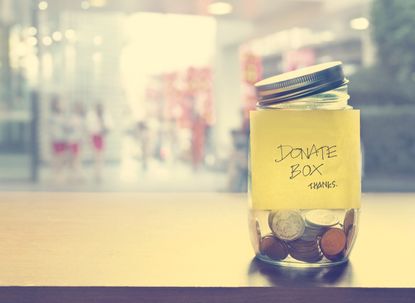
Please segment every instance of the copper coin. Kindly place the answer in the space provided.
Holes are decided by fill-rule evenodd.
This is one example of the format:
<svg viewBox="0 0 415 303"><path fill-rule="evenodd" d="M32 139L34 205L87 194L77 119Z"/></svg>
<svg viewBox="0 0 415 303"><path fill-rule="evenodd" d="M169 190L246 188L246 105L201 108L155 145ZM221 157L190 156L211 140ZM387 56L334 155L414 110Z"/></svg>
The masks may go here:
<svg viewBox="0 0 415 303"><path fill-rule="evenodd" d="M343 224L343 229L346 234L347 234L350 228L354 225L355 219L355 211L354 209L350 209L346 212Z"/></svg>
<svg viewBox="0 0 415 303"><path fill-rule="evenodd" d="M310 258L316 256L318 256L322 254L321 250L317 248L316 249L308 250L301 250L293 248L290 248L289 250L289 254L293 256L301 256L305 258Z"/></svg>
<svg viewBox="0 0 415 303"><path fill-rule="evenodd" d="M296 239L298 240L291 241L289 242L289 246L299 248L312 248L317 247L318 249L318 244L316 240L314 241L308 241L301 239Z"/></svg>
<svg viewBox="0 0 415 303"><path fill-rule="evenodd" d="M309 256L313 255L317 255L321 254L321 250L318 247L310 249L303 249L290 247L289 252L291 254L296 253L294 254Z"/></svg>
<svg viewBox="0 0 415 303"><path fill-rule="evenodd" d="M313 258L318 257L323 254L322 253L320 249L307 250L303 250L303 251L291 248L290 247L289 254L292 256L298 259L298 255L299 257L308 258Z"/></svg>
<svg viewBox="0 0 415 303"><path fill-rule="evenodd" d="M285 259L288 255L288 251L287 247L284 242L280 240L272 235L267 235L262 238L260 246L260 250L263 255L265 255L274 260L281 260Z"/></svg>
<svg viewBox="0 0 415 303"><path fill-rule="evenodd" d="M321 253L322 252L304 253L299 253L295 251L290 251L291 258L292 257L300 261L306 262L309 263L315 263L321 260L323 256Z"/></svg>
<svg viewBox="0 0 415 303"><path fill-rule="evenodd" d="M313 241L306 241L299 239L294 241L289 242L289 252L292 257L298 260L305 262L312 263L320 261L322 258L322 253L318 245L318 244L317 240Z"/></svg>
<svg viewBox="0 0 415 303"><path fill-rule="evenodd" d="M323 253L327 258L331 260L336 259L343 253L346 245L346 236L343 230L338 228L329 228L323 235L320 241L320 246Z"/></svg>
<svg viewBox="0 0 415 303"><path fill-rule="evenodd" d="M345 257L345 255L344 251L342 252L337 255L324 255L326 258L332 261L339 261Z"/></svg>

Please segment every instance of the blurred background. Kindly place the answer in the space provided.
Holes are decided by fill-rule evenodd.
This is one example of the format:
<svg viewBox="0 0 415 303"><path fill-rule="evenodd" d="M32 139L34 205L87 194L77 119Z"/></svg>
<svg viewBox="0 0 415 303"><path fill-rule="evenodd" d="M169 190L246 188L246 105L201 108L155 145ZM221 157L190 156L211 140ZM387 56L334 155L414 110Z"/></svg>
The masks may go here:
<svg viewBox="0 0 415 303"><path fill-rule="evenodd" d="M340 1L318 0L243 0L237 1L189 0L48 0L0 0L0 190L127 191L246 191L248 128L248 112L255 107L254 83L265 77L302 67L332 60L343 60L345 73L350 80L350 104L361 110L364 180L363 191L415 191L415 2L403 0L358 0Z"/></svg>

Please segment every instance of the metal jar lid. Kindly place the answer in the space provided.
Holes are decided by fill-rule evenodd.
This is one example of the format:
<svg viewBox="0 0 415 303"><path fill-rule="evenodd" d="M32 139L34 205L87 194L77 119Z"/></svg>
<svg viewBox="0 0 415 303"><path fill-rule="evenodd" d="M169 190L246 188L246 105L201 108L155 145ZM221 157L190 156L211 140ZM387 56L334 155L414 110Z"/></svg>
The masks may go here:
<svg viewBox="0 0 415 303"><path fill-rule="evenodd" d="M256 83L255 85L259 106L265 106L275 104L297 99L324 92L337 88L348 83L348 81L345 77L343 71L341 61L335 61L307 67L267 78Z"/></svg>

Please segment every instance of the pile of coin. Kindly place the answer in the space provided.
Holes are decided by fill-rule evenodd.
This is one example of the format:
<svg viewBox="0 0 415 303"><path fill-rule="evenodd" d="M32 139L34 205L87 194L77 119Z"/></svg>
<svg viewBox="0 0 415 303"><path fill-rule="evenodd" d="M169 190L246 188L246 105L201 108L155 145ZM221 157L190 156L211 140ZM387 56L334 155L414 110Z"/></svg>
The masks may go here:
<svg viewBox="0 0 415 303"><path fill-rule="evenodd" d="M310 210L305 213L305 221L306 229L304 233L301 238L308 241L315 240L319 237L323 235L327 228L334 226L339 223L337 216L331 212L327 210L322 210L319 209L315 210Z"/></svg>
<svg viewBox="0 0 415 303"><path fill-rule="evenodd" d="M298 260L310 263L314 263L320 261L323 257L323 255L317 240L308 241L300 239L290 242L289 245L290 249L289 252L292 257Z"/></svg>
<svg viewBox="0 0 415 303"><path fill-rule="evenodd" d="M269 212L268 217L268 223L271 233L262 237L258 222L256 221L255 229L257 242L256 246L261 254L273 260L281 261L285 259L289 256L299 261L310 263L316 263L321 261L325 258L326 261L338 261L347 256L352 246L355 235L355 220L356 214L354 209L350 209L345 213L343 224L340 223L338 217L335 212L323 209L301 211L297 210L278 210Z"/></svg>

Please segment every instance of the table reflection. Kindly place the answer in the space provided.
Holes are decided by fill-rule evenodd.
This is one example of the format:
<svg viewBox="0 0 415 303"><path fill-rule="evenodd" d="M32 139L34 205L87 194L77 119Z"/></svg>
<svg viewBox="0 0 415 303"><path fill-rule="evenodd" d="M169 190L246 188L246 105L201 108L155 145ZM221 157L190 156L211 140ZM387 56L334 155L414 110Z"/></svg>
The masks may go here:
<svg viewBox="0 0 415 303"><path fill-rule="evenodd" d="M273 266L264 263L254 258L251 262L248 270L249 282L253 284L262 283L272 286L310 287L313 286L329 286L335 284L338 286L345 286L351 283L351 279L353 270L352 264L348 262L336 266L317 268L297 268Z"/></svg>

